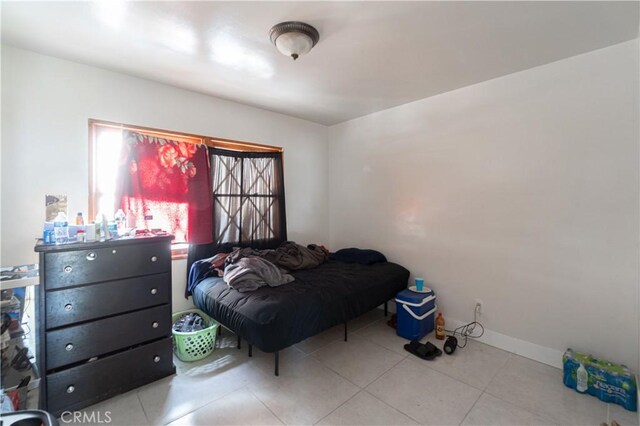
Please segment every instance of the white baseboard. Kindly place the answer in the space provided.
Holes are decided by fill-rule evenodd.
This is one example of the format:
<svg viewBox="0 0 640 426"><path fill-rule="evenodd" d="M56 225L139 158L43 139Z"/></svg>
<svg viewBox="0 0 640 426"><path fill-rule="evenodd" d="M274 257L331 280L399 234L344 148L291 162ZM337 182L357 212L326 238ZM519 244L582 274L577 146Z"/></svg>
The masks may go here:
<svg viewBox="0 0 640 426"><path fill-rule="evenodd" d="M484 335L478 339L473 339L500 349L508 351L533 360L558 368L562 369L562 358L563 352L496 332L486 329ZM446 317L446 328L450 330L468 323ZM395 312L395 303L389 303L389 312ZM383 305L378 308L383 310Z"/></svg>
<svg viewBox="0 0 640 426"><path fill-rule="evenodd" d="M539 362L558 368L562 368L562 358L563 352L558 350L546 347L493 331L485 329L484 335L476 340L494 347L508 351ZM447 329L452 329L463 325L467 323L453 319L446 318Z"/></svg>

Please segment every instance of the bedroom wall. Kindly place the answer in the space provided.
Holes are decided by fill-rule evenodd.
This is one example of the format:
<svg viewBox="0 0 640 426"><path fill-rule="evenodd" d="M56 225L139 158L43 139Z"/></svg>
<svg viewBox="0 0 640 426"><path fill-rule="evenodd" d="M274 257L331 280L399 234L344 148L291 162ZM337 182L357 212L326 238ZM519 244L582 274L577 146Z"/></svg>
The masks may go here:
<svg viewBox="0 0 640 426"><path fill-rule="evenodd" d="M414 276L423 276L438 295L438 303L450 324L471 320L476 297L485 303L481 320L488 330L485 341L553 365L560 365L560 354L568 347L638 367L639 199L639 172L638 39L348 121L329 128L330 243L333 249L349 246L369 247L383 251L390 259L406 266Z"/></svg>
<svg viewBox="0 0 640 426"><path fill-rule="evenodd" d="M288 234L290 239L303 243L328 243L327 143L327 127L310 122L138 78L2 45L2 164L1 248L0 257L2 265L37 262L37 256L33 252L34 238L41 234L45 194L69 194L69 212L88 211L88 119L91 118L279 146L284 147ZM174 311L189 306L181 295L184 291L186 260L173 262Z"/></svg>

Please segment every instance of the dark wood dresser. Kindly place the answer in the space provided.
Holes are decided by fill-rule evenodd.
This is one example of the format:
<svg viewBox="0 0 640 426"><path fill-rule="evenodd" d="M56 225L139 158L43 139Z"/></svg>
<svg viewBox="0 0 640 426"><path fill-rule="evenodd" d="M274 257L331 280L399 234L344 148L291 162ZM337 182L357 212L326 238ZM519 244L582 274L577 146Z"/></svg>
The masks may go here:
<svg viewBox="0 0 640 426"><path fill-rule="evenodd" d="M74 411L174 373L171 334L171 236L163 237L140 237L102 242L61 245L37 245L34 250L40 254L40 283L38 291L37 323L38 327L37 363L42 376L40 402L42 408L57 416L66 411Z"/></svg>

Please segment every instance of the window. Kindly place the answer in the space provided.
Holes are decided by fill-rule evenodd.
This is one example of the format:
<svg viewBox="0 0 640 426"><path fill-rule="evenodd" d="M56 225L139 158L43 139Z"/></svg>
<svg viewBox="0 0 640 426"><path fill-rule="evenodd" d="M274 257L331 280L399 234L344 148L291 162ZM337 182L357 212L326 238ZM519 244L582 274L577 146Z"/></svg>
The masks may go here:
<svg viewBox="0 0 640 426"><path fill-rule="evenodd" d="M122 179L125 169L146 168L132 157L131 148L131 139L135 138L134 143L141 142L155 144L161 157L163 153L165 158L159 158L159 164L175 174L190 177L195 174L200 182L197 186L200 191L204 185L203 178L207 183L206 190L211 212L212 182L208 164L196 171L192 170L193 160L189 157L195 149L188 146L197 146L203 149L223 149L228 152L252 151L254 155L261 153L279 156L281 165L282 152L280 148L169 131L95 120L89 120L90 146L90 179L89 216L86 220L92 220L100 211L109 215L121 207L123 202L131 202L126 205L139 212L135 216L137 228L159 228L172 231L176 236L173 253L185 255L187 244L190 240L187 230L190 217L192 224L203 222L193 219L188 202L164 199L160 200L150 197L137 197L122 192L124 185ZM256 208L264 208L268 215L275 211L269 203L263 205L253 197ZM209 213L210 219L222 224L225 216L215 216L215 208L213 214ZM268 168L257 174L265 177L272 172ZM175 149L169 147L161 148L165 144L172 145ZM249 191L257 190L255 184L253 188L247 187ZM211 160L205 151L206 161ZM249 198L245 197L241 201L248 202ZM274 223L268 219L265 223ZM263 229L260 224L257 229ZM228 220L233 218L226 216Z"/></svg>
<svg viewBox="0 0 640 426"><path fill-rule="evenodd" d="M236 152L214 148L210 149L213 196L213 232L215 244L234 243L241 245L250 245L255 248L275 246L286 240L286 225L282 157L282 153L264 152Z"/></svg>

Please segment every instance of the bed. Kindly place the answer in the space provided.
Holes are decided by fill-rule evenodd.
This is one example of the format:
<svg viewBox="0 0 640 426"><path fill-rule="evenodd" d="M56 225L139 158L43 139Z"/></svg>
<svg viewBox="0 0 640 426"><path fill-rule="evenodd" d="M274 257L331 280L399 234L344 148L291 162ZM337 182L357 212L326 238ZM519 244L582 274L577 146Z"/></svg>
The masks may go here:
<svg viewBox="0 0 640 426"><path fill-rule="evenodd" d="M406 287L410 272L396 263L384 262L367 265L330 260L315 268L291 272L296 281L277 287L262 287L255 291L242 293L228 287L221 277L208 277L199 282L192 292L194 305L238 335L238 348L242 339L249 343L249 356L253 346L265 352L275 353L275 374L278 375L278 352L283 349L334 326L345 324L345 341L348 321L384 304Z"/></svg>

